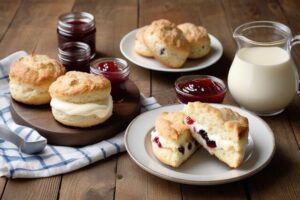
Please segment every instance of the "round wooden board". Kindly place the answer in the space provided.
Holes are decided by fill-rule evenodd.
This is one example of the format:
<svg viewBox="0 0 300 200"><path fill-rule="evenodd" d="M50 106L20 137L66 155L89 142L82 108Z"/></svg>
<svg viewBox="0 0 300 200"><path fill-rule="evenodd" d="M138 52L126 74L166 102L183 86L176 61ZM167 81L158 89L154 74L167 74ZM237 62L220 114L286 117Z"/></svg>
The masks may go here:
<svg viewBox="0 0 300 200"><path fill-rule="evenodd" d="M121 103L114 104L113 111L113 115L105 122L96 126L85 128L75 128L66 126L61 124L54 119L52 115L51 109L49 104L40 106L32 106L19 103L12 99L10 107L13 119L19 124L31 127L35 129L48 140L49 145L50 144L68 146L82 146L92 144L111 137L124 130L133 118L139 114L140 110L140 95L139 90L133 82L129 80L126 84L128 94Z"/></svg>

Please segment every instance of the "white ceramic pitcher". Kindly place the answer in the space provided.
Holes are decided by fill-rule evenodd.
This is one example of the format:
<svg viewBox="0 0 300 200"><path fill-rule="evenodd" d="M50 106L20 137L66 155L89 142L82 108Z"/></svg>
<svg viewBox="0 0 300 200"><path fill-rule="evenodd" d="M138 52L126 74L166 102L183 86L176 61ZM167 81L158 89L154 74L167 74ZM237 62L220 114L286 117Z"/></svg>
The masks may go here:
<svg viewBox="0 0 300 200"><path fill-rule="evenodd" d="M291 50L292 46L300 42L300 35L293 37L290 29L283 24L277 22L267 21L256 21L244 24L236 28L233 35L238 45L238 49L228 74L228 87L233 97L240 106L245 108L260 115L275 115L283 111L286 106L292 101L298 89L298 81L299 79L297 69L291 55Z"/></svg>

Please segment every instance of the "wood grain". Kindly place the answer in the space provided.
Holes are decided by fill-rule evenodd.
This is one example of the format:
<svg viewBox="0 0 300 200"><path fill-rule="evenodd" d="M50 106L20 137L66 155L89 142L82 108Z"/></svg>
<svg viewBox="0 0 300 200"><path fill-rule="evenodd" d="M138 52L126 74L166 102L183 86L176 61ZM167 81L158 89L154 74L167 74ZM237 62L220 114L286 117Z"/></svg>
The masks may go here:
<svg viewBox="0 0 300 200"><path fill-rule="evenodd" d="M86 200L96 200L98 199L109 200L114 198L115 185L116 157L116 156L104 160L92 165L79 170L75 172L64 175L62 180L60 194L59 199Z"/></svg>
<svg viewBox="0 0 300 200"><path fill-rule="evenodd" d="M39 179L15 179L9 180L6 186L4 193L2 197L3 200L12 200L12 199L16 200L20 199L21 200L29 199L28 200L36 199L51 200L55 200L57 199L60 183L60 176L56 176L54 177Z"/></svg>

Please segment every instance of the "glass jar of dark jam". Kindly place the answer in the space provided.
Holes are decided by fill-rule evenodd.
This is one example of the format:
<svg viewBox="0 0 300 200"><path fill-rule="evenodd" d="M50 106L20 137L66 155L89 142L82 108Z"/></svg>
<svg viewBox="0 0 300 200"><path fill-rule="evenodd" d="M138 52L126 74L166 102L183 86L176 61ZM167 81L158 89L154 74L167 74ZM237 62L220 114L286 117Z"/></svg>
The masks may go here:
<svg viewBox="0 0 300 200"><path fill-rule="evenodd" d="M110 80L112 89L111 93L114 103L118 103L123 101L127 94L126 85L125 85L127 80L128 80L130 70L129 69L128 63L124 60L120 58L101 58L103 59L98 59L94 60L91 64L90 71L93 74L99 75L100 74L104 75L106 78Z"/></svg>
<svg viewBox="0 0 300 200"><path fill-rule="evenodd" d="M68 42L61 45L58 50L58 56L60 61L65 67L67 71L80 71L89 73L90 69L90 59L91 51L89 45L85 43L81 42Z"/></svg>
<svg viewBox="0 0 300 200"><path fill-rule="evenodd" d="M96 53L95 40L96 34L95 20L93 15L89 13L83 12L70 12L72 13L67 13L60 16L59 18L57 31L58 39L58 46L61 47L64 43L73 41L77 41L87 43L90 47L91 51L91 55L92 59L95 55Z"/></svg>

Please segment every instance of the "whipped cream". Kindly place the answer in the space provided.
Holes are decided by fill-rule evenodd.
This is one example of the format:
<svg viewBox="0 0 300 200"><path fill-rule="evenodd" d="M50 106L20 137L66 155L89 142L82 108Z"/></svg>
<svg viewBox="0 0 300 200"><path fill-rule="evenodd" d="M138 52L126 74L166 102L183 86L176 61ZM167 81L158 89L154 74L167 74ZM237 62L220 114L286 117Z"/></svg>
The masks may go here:
<svg viewBox="0 0 300 200"><path fill-rule="evenodd" d="M50 103L51 107L68 115L77 115L86 116L95 115L99 117L99 118L103 118L112 113L113 105L113 103L111 95L110 96L97 102L89 103L84 103L82 104L67 102L53 97Z"/></svg>
<svg viewBox="0 0 300 200"><path fill-rule="evenodd" d="M185 118L185 124L189 127L191 132L198 134L200 130L204 130L208 135L209 140L212 140L216 142L216 147L212 149L220 149L229 150L233 148L235 151L239 151L240 148L238 143L236 143L230 140L222 139L219 135L209 132L207 127L200 124L195 121L191 125L187 123L187 121ZM200 136L203 141L204 144L209 148L211 148L206 145L206 141Z"/></svg>

